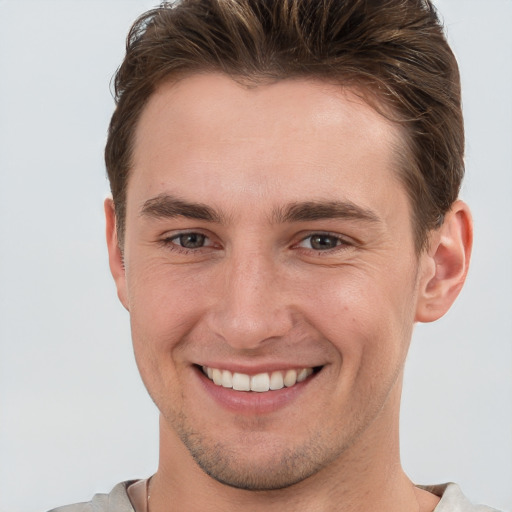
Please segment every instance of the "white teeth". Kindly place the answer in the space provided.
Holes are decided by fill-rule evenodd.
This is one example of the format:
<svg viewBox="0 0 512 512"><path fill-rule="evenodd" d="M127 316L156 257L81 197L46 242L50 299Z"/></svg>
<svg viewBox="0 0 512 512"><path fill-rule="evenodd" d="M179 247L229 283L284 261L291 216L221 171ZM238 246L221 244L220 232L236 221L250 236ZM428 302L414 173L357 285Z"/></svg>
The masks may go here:
<svg viewBox="0 0 512 512"><path fill-rule="evenodd" d="M251 379L249 375L239 373L235 373L234 372L232 381L233 383L233 389L240 391L250 391L251 389Z"/></svg>
<svg viewBox="0 0 512 512"><path fill-rule="evenodd" d="M270 388L270 378L268 373L261 373L251 377L251 391L260 392L267 392Z"/></svg>
<svg viewBox="0 0 512 512"><path fill-rule="evenodd" d="M266 392L270 390L278 390L284 387L291 387L297 383L302 382L313 373L313 368L294 369L285 371L275 371L271 373L262 373L251 376L247 374L239 373L233 373L228 370L222 370L203 366L202 370L205 375L217 385L227 388L231 388L238 391Z"/></svg>
<svg viewBox="0 0 512 512"><path fill-rule="evenodd" d="M232 376L231 372L227 370L223 370L222 372L222 376L221 385L224 387L228 388L232 388L233 387Z"/></svg>
<svg viewBox="0 0 512 512"><path fill-rule="evenodd" d="M312 372L312 369L310 373L310 369L301 369L297 375L297 382L301 382L305 380Z"/></svg>
<svg viewBox="0 0 512 512"><path fill-rule="evenodd" d="M213 380L216 385L222 385L222 373L221 371L217 369L213 369L212 376Z"/></svg>
<svg viewBox="0 0 512 512"><path fill-rule="evenodd" d="M288 370L284 378L284 384L286 387L290 387L294 385L296 383L297 379L297 374L296 370Z"/></svg>
<svg viewBox="0 0 512 512"><path fill-rule="evenodd" d="M271 390L278 390L283 388L284 386L284 382L282 373L278 371L271 373L270 380L270 384L269 386Z"/></svg>

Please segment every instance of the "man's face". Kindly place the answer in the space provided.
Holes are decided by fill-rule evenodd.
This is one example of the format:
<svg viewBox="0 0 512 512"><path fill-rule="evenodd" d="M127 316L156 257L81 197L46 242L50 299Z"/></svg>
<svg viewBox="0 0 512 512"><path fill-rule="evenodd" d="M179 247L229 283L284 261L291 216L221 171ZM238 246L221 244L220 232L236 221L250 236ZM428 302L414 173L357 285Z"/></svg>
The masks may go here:
<svg viewBox="0 0 512 512"><path fill-rule="evenodd" d="M402 370L413 326L422 258L415 254L410 207L405 190L398 182L393 153L399 139L398 130L352 92L319 82L296 79L247 89L221 75L201 74L159 87L145 108L137 128L132 171L128 185L123 277L118 280L119 295L130 313L135 354L144 383L162 414L164 437L181 440L199 464L211 476L230 485L260 490L290 485L343 460L348 461L354 452L368 456L395 440Z"/></svg>

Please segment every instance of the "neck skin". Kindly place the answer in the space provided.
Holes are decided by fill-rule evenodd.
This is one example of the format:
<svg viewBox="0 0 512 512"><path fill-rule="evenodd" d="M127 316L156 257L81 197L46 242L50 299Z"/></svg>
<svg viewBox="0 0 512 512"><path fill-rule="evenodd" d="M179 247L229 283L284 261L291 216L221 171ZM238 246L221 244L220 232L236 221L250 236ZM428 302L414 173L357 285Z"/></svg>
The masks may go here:
<svg viewBox="0 0 512 512"><path fill-rule="evenodd" d="M160 461L158 470L151 480L150 512L172 512L180 510L208 512L227 512L243 510L254 512L292 510L296 512L319 512L323 511L364 512L375 510L382 512L432 512L439 502L439 498L414 486L402 470L399 456L398 415L401 386L398 382L381 414L360 438L334 462L306 480L285 489L270 491L247 491L233 488L220 483L204 473L197 465L183 444L161 417L160 424Z"/></svg>

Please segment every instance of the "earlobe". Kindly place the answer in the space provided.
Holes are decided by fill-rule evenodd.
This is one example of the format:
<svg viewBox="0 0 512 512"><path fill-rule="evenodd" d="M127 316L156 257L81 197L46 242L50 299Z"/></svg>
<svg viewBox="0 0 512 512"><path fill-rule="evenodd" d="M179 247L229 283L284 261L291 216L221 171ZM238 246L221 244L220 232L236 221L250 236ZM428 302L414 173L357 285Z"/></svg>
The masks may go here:
<svg viewBox="0 0 512 512"><path fill-rule="evenodd" d="M432 322L444 315L452 305L461 290L467 275L471 253L473 236L473 229L471 215L468 207L463 201L459 200L453 204L451 209L446 215L442 226L432 234L427 252L421 256L422 273L420 277L419 292L416 313L416 321L423 322Z"/></svg>
<svg viewBox="0 0 512 512"><path fill-rule="evenodd" d="M113 199L107 198L104 203L105 216L106 220L106 235L109 258L109 266L115 282L119 299L125 308L129 311L126 289L126 279L123 255L119 243L117 231L116 217Z"/></svg>

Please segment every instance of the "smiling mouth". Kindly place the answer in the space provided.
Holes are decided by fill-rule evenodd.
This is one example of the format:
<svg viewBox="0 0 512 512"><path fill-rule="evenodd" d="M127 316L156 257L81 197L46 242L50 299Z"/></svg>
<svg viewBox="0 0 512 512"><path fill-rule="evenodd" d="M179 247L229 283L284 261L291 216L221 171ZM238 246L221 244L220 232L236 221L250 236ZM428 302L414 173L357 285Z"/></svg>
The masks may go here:
<svg viewBox="0 0 512 512"><path fill-rule="evenodd" d="M238 391L263 393L282 389L292 387L299 383L304 381L313 374L320 371L321 367L315 367L303 368L269 372L252 375L245 374L222 369L213 368L202 366L202 372L216 385L221 387L228 388Z"/></svg>

